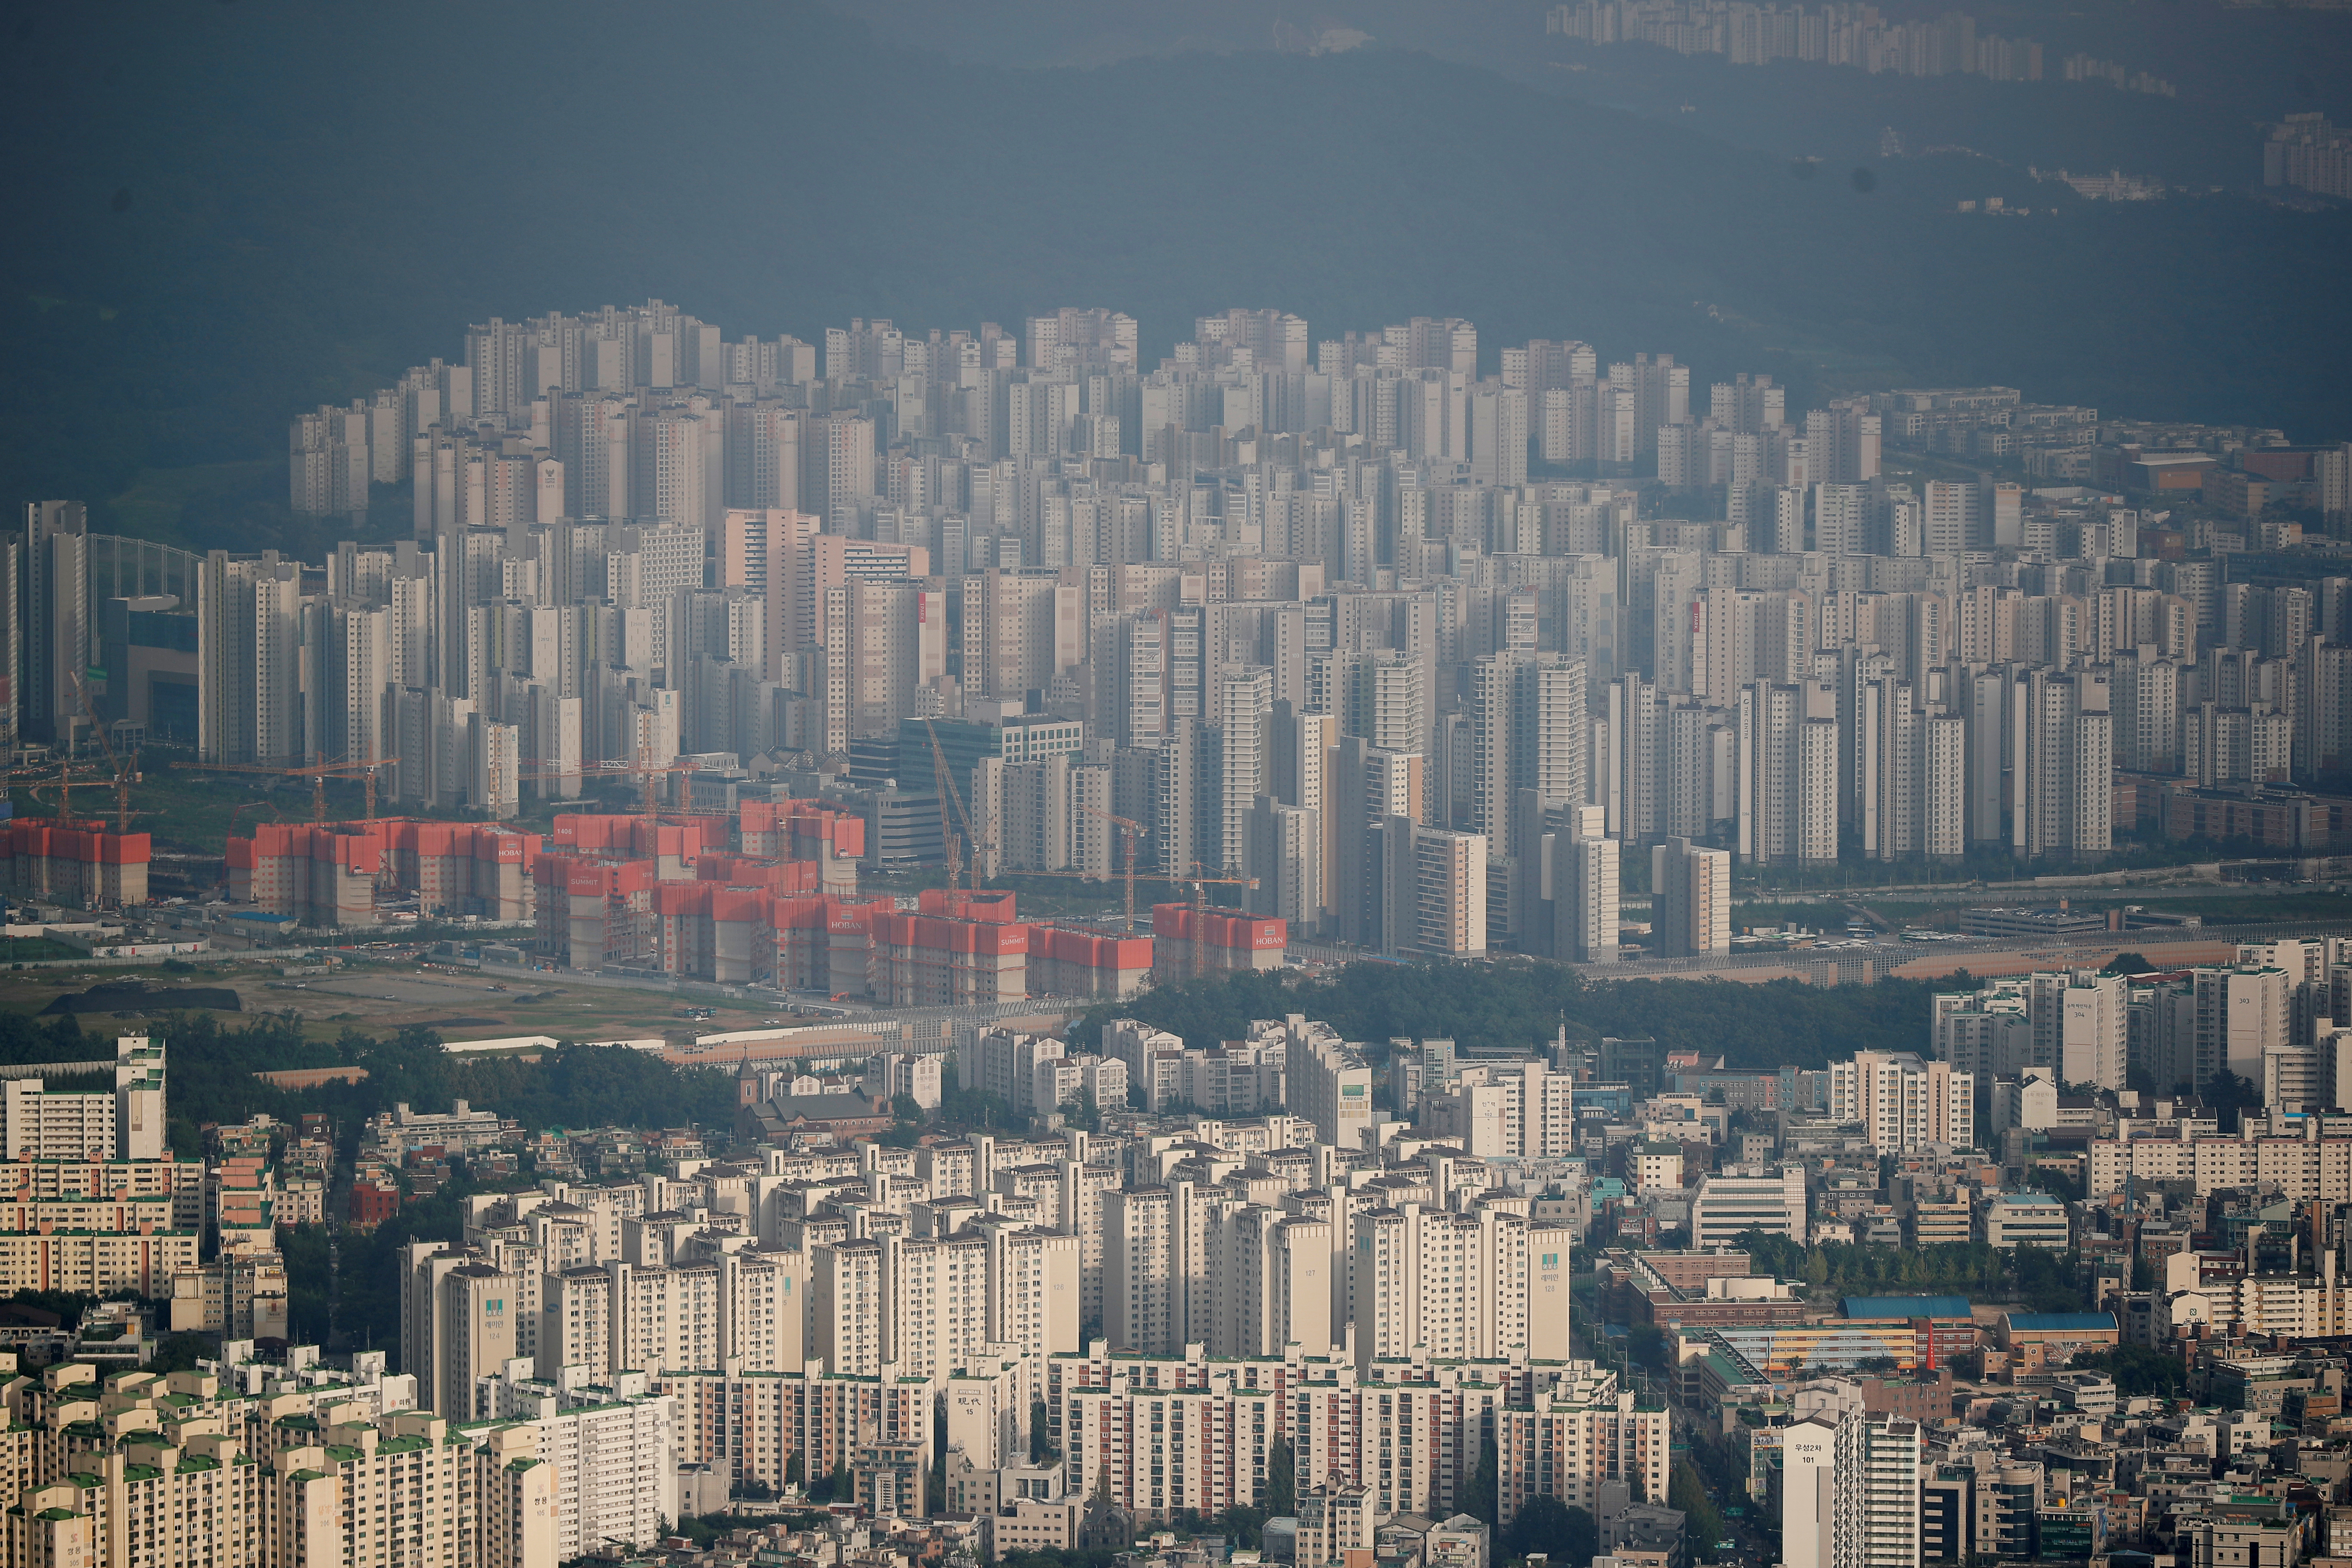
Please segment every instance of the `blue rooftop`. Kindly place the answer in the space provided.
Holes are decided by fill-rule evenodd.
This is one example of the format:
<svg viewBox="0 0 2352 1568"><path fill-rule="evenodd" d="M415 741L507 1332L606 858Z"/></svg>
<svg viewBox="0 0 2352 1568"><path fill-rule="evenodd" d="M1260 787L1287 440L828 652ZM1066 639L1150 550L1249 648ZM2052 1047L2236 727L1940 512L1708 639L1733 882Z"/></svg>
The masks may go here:
<svg viewBox="0 0 2352 1568"><path fill-rule="evenodd" d="M1843 1298L1843 1313L1848 1319L1970 1318L1972 1306L1966 1298L1954 1295L1921 1295L1917 1296L1880 1296Z"/></svg>
<svg viewBox="0 0 2352 1568"><path fill-rule="evenodd" d="M2011 1313L2007 1315L2011 1331L2050 1331L2116 1330L2117 1326L2114 1314L2107 1312L2082 1313Z"/></svg>

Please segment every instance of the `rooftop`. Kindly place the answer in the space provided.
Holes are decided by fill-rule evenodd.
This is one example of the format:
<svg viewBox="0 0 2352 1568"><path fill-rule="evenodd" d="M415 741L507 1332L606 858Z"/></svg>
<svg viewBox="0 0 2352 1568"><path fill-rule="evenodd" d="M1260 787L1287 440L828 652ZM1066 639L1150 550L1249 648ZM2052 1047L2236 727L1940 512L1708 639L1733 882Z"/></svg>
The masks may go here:
<svg viewBox="0 0 2352 1568"><path fill-rule="evenodd" d="M2005 1315L2011 1330L2030 1331L2116 1331L2116 1317L2107 1312L2047 1313L2011 1313Z"/></svg>
<svg viewBox="0 0 2352 1568"><path fill-rule="evenodd" d="M1841 1308L1847 1319L1969 1318L1972 1305L1966 1298L1955 1295L1920 1295L1916 1296L1874 1296L1844 1298Z"/></svg>

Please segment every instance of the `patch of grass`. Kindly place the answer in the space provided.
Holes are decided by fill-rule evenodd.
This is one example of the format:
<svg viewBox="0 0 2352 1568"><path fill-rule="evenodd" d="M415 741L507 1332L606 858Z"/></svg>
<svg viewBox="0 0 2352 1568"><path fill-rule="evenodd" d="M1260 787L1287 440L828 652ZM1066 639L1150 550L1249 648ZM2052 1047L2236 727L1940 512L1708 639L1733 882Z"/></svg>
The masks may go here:
<svg viewBox="0 0 2352 1568"><path fill-rule="evenodd" d="M2309 921L2352 921L2352 895L2315 890L2266 895L2218 892L2181 896L2135 889L2088 897L2067 893L2067 906L2074 910L2103 911L2129 905L2154 912L2199 916L2212 924L2273 924ZM1962 910L1973 906L1959 901L1937 904L1857 900L1895 924L1957 928ZM2055 907L2055 895L2038 903ZM1755 906L1759 913L1772 906Z"/></svg>
<svg viewBox="0 0 2352 1568"><path fill-rule="evenodd" d="M39 937L0 937L0 964L86 958L86 954L79 950L53 939Z"/></svg>
<svg viewBox="0 0 2352 1568"><path fill-rule="evenodd" d="M1089 881L1072 877L1003 873L984 879L986 889L1011 889L1016 894L1016 910L1023 919L1091 919L1121 914L1124 907L1124 879L1118 874L1104 881ZM935 868L877 875L860 874L860 890L906 896L945 886L944 871ZM1135 885L1139 924L1147 919L1151 904L1189 900L1189 888L1139 870ZM1209 889L1211 906L1235 906L1237 889L1214 885Z"/></svg>
<svg viewBox="0 0 2352 1568"><path fill-rule="evenodd" d="M157 848L186 853L221 855L231 828L245 834L256 821L308 819L309 793L268 790L268 780L234 773L205 773L173 768L168 755L149 752L142 757L142 781L131 789L132 831L150 834ZM10 794L18 817L58 816L63 802L55 787L43 787L37 796L18 785ZM84 783L72 798L73 815L80 818L103 813L110 819L114 802L112 791Z"/></svg>

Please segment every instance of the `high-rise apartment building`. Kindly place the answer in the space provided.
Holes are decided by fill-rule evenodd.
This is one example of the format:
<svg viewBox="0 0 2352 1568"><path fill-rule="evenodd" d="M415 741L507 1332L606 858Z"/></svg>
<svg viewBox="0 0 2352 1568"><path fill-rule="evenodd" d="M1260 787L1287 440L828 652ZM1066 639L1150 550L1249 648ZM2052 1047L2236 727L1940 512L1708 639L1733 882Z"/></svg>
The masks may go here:
<svg viewBox="0 0 2352 1568"><path fill-rule="evenodd" d="M402 1368L416 1379L420 1407L446 1415L471 1415L477 1381L499 1374L517 1356L519 1327L530 1311L524 1280L496 1267L481 1253L452 1248L439 1242L408 1243L401 1257Z"/></svg>
<svg viewBox="0 0 2352 1568"><path fill-rule="evenodd" d="M1632 1393L1615 1388L1613 1377L1577 1363L1578 1374L1539 1393L1529 1406L1504 1408L1497 1424L1498 1520L1505 1527L1538 1497L1553 1498L1565 1506L1592 1511L1600 1507L1603 1485L1618 1483L1634 1497L1662 1497L1670 1469L1670 1417L1664 1408L1643 1408Z"/></svg>
<svg viewBox="0 0 2352 1568"><path fill-rule="evenodd" d="M10 676L20 731L30 740L68 742L83 717L76 683L89 666L92 643L89 614L87 509L79 501L56 500L27 503L21 561L23 603L21 676L12 665Z"/></svg>
<svg viewBox="0 0 2352 1568"><path fill-rule="evenodd" d="M1107 1193L1103 1209L1105 1262L1103 1304L1105 1331L1114 1344L1146 1354L1180 1353L1181 1317L1177 1291L1176 1214L1170 1188L1159 1186Z"/></svg>
<svg viewBox="0 0 2352 1568"><path fill-rule="evenodd" d="M1653 911L1658 957L1689 957L1729 950L1730 858L1728 852L1694 847L1687 838L1675 837L1652 848Z"/></svg>
<svg viewBox="0 0 2352 1568"><path fill-rule="evenodd" d="M2295 981L2282 968L2265 967L2197 968L2191 975L2195 1015L2195 1083L2201 1085L2215 1074L2225 1070L2259 1086L2264 1055L2292 1043L2292 998Z"/></svg>
<svg viewBox="0 0 2352 1568"><path fill-rule="evenodd" d="M1292 1110L1313 1124L1318 1142L1344 1149L1358 1147L1362 1131L1372 1124L1371 1069L1359 1052L1327 1033L1305 1033L1294 1028L1286 1067Z"/></svg>
<svg viewBox="0 0 2352 1568"><path fill-rule="evenodd" d="M1572 962L1603 963L1618 961L1620 942L1620 841L1603 835L1605 809L1595 805L1571 807L1566 827L1554 838L1552 884L1554 955Z"/></svg>
<svg viewBox="0 0 2352 1568"><path fill-rule="evenodd" d="M1782 1440L1782 1556L1787 1568L1916 1568L1921 1561L1921 1479L1925 1444L1918 1423L1900 1416L1851 1413L1838 1420L1823 1415L1790 1424Z"/></svg>
<svg viewBox="0 0 2352 1568"><path fill-rule="evenodd" d="M1409 1203L1401 1208L1373 1208L1354 1216L1356 1240L1349 1265L1348 1301L1360 1369L1380 1358L1418 1355L1468 1359L1508 1356L1527 1344L1528 1222L1518 1215L1482 1208L1469 1214L1429 1209Z"/></svg>
<svg viewBox="0 0 2352 1568"><path fill-rule="evenodd" d="M2112 847L2112 727L2107 679L2103 671L2086 669L2073 674L2032 672L2014 682L2011 751L2016 773L2011 844L2020 857L2098 855Z"/></svg>
<svg viewBox="0 0 2352 1568"><path fill-rule="evenodd" d="M2117 1090L2125 1086L2128 1052L2128 981L2123 976L2078 971L2032 976L2033 1015L2037 1034L2055 1034L2044 1054L2055 1057L2061 1083Z"/></svg>
<svg viewBox="0 0 2352 1568"><path fill-rule="evenodd" d="M1871 1145L1887 1153L1908 1154L1933 1144L1961 1150L1976 1146L1974 1077L1945 1060L1925 1060L1912 1053L1860 1052L1848 1060L1829 1065L1829 1112L1840 1122L1860 1122Z"/></svg>
<svg viewBox="0 0 2352 1568"><path fill-rule="evenodd" d="M199 750L207 761L298 764L304 757L300 570L269 551L256 558L236 558L216 550L205 557L198 599L203 670Z"/></svg>
<svg viewBox="0 0 2352 1568"><path fill-rule="evenodd" d="M1391 816L1380 822L1374 843L1380 861L1382 893L1381 935L1383 950L1461 957L1484 952L1487 946L1488 876L1487 842L1484 835L1426 826L1407 817Z"/></svg>

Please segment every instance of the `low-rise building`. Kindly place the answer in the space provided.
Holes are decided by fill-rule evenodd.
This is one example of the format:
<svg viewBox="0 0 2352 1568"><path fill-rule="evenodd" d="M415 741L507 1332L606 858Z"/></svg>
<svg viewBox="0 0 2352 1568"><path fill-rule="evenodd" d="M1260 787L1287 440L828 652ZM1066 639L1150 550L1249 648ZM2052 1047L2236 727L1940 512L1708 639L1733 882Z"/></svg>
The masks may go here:
<svg viewBox="0 0 2352 1568"><path fill-rule="evenodd" d="M2025 1246L2064 1252L2070 1244L2070 1221L2064 1205L2056 1197L2036 1192L1988 1194L1978 1211L1978 1239L2000 1251Z"/></svg>

